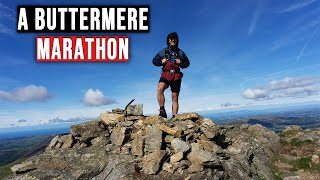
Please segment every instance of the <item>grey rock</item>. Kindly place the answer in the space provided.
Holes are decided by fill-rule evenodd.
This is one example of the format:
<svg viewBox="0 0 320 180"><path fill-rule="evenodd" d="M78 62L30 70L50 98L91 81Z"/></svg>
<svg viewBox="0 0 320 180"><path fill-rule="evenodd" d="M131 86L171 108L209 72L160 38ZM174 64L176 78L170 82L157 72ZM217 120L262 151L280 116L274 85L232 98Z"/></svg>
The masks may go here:
<svg viewBox="0 0 320 180"><path fill-rule="evenodd" d="M301 179L299 175L291 175L293 176L289 176L283 177L283 180L300 180Z"/></svg>
<svg viewBox="0 0 320 180"><path fill-rule="evenodd" d="M119 114L106 112L107 113L102 113L100 114L100 118L101 122L102 122L107 125L114 125L120 122L125 120L125 116L123 114Z"/></svg>
<svg viewBox="0 0 320 180"><path fill-rule="evenodd" d="M178 138L174 138L171 142L171 145L176 153L181 151L183 152L187 152L190 148L189 144L187 142L183 141L182 140Z"/></svg>
<svg viewBox="0 0 320 180"><path fill-rule="evenodd" d="M47 147L46 150L53 149L55 149L53 148L57 145L60 135L55 136L53 139L52 139L50 143Z"/></svg>
<svg viewBox="0 0 320 180"><path fill-rule="evenodd" d="M317 155L313 155L311 159L312 163L317 164L319 164L319 156Z"/></svg>
<svg viewBox="0 0 320 180"><path fill-rule="evenodd" d="M158 170L159 172L160 166L160 162L161 164L160 160L154 160L147 162L143 164L143 173L152 175L157 174Z"/></svg>
<svg viewBox="0 0 320 180"><path fill-rule="evenodd" d="M159 150L144 156L143 161L143 172L146 174L156 174L160 169L160 165L162 162L166 154L166 151L162 150Z"/></svg>
<svg viewBox="0 0 320 180"><path fill-rule="evenodd" d="M143 158L143 162L148 162L154 160L158 160L162 161L166 154L166 151L164 150L158 150L154 152L144 156Z"/></svg>
<svg viewBox="0 0 320 180"><path fill-rule="evenodd" d="M110 160L106 166L101 173L91 179L94 180L98 180L102 179L113 180L118 180L126 177L129 179L132 174L133 174L134 170L134 165L131 163L130 163L133 159L133 157L129 156L120 156L119 160L115 158Z"/></svg>
<svg viewBox="0 0 320 180"><path fill-rule="evenodd" d="M285 132L294 130L299 131L299 130L303 130L300 126L296 125L292 125L285 127L285 129L281 132Z"/></svg>
<svg viewBox="0 0 320 180"><path fill-rule="evenodd" d="M62 148L71 148L74 144L75 143L74 139L72 135L68 135L65 137L67 137L65 141L61 147Z"/></svg>
<svg viewBox="0 0 320 180"><path fill-rule="evenodd" d="M177 153L172 155L170 158L170 163L173 163L178 162L183 159L183 155L184 155L182 151L181 151Z"/></svg>
<svg viewBox="0 0 320 180"><path fill-rule="evenodd" d="M143 114L143 105L141 104L137 104L139 105L129 105L126 110L125 113L127 116L142 116Z"/></svg>
<svg viewBox="0 0 320 180"><path fill-rule="evenodd" d="M143 152L144 148L144 144L145 138L139 134L135 137L135 138L132 143L132 149L131 151L133 155L142 156L143 156L144 150Z"/></svg>
<svg viewBox="0 0 320 180"><path fill-rule="evenodd" d="M71 126L70 131L72 136L73 136L81 141L86 143L90 142L90 140L96 137L103 136L109 136L109 132L100 121L89 121L91 122L87 122Z"/></svg>
<svg viewBox="0 0 320 180"><path fill-rule="evenodd" d="M25 161L20 164L15 165L12 167L11 168L12 171L16 173L20 173L36 169L36 166L34 162L30 161Z"/></svg>
<svg viewBox="0 0 320 180"><path fill-rule="evenodd" d="M207 151L203 150L198 151L190 152L187 156L187 158L192 162L190 163L194 163L203 164L204 162L208 162L212 160L213 156L212 152Z"/></svg>
<svg viewBox="0 0 320 180"><path fill-rule="evenodd" d="M151 126L150 125L146 127L145 145L144 152L147 153L147 154L161 149L162 143L162 132L157 125Z"/></svg>
<svg viewBox="0 0 320 180"><path fill-rule="evenodd" d="M207 138L211 139L215 137L219 132L219 127L217 126L207 127L201 126L200 129L206 136Z"/></svg>
<svg viewBox="0 0 320 180"><path fill-rule="evenodd" d="M173 174L174 172L178 167L177 165L174 165L170 163L164 163L162 167L163 170Z"/></svg>
<svg viewBox="0 0 320 180"><path fill-rule="evenodd" d="M188 171L191 175L191 173L195 173L203 171L204 169L203 165L198 163L192 163L190 167L189 166Z"/></svg>
<svg viewBox="0 0 320 180"><path fill-rule="evenodd" d="M176 117L177 120L181 120L182 121L190 119L188 120L194 120L194 121L200 118L201 116L199 114L192 112L190 113L188 113L178 114Z"/></svg>
<svg viewBox="0 0 320 180"><path fill-rule="evenodd" d="M124 112L124 110L119 108L115 108L117 109L112 109L112 113L119 114L123 114Z"/></svg>
<svg viewBox="0 0 320 180"><path fill-rule="evenodd" d="M111 142L116 145L121 146L124 142L126 138L126 134L128 130L126 127L123 127L119 126L114 128L110 137Z"/></svg>
<svg viewBox="0 0 320 180"><path fill-rule="evenodd" d="M111 143L110 138L106 137L101 136L103 137L97 137L93 139L90 141L93 146L104 146L110 143L110 141Z"/></svg>

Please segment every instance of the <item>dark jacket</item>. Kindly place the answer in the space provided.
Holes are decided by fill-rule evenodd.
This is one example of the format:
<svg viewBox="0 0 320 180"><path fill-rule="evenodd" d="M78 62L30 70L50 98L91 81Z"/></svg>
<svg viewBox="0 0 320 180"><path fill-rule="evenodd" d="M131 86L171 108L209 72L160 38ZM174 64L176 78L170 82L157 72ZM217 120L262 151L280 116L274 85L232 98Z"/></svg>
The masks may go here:
<svg viewBox="0 0 320 180"><path fill-rule="evenodd" d="M184 52L184 51L178 48L179 41L177 33L173 32L173 33L168 34L166 41L167 45L167 47L159 51L153 59L153 64L156 66L163 66L161 59L166 58L164 57L168 58L170 60L168 61L174 62L175 57L170 56L169 58L166 56L166 49L168 50L170 54L173 53L179 54L178 55L179 59L180 57L181 62L179 66L179 67L184 68L185 68L189 67L190 63L189 59L188 58ZM169 39L171 36L175 36L177 39L178 40L176 46L172 47L169 46Z"/></svg>

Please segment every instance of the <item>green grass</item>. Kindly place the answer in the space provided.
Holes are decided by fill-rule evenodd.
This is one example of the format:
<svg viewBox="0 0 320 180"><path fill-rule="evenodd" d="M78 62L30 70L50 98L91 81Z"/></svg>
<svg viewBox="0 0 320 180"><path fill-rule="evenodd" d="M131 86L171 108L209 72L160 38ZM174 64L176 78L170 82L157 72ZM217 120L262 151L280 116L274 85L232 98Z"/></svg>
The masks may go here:
<svg viewBox="0 0 320 180"><path fill-rule="evenodd" d="M283 145L287 145L289 143L287 141L281 138L280 141L281 144Z"/></svg>
<svg viewBox="0 0 320 180"><path fill-rule="evenodd" d="M280 134L281 137L286 137L295 135L300 131L296 130L288 130L290 131L282 132Z"/></svg>
<svg viewBox="0 0 320 180"><path fill-rule="evenodd" d="M300 146L308 144L312 144L314 142L311 140L305 140L301 141L297 138L293 138L291 141L291 145L296 146Z"/></svg>
<svg viewBox="0 0 320 180"><path fill-rule="evenodd" d="M283 180L283 178L277 174L278 173L273 172L273 179L276 180Z"/></svg>
<svg viewBox="0 0 320 180"><path fill-rule="evenodd" d="M5 165L1 166L0 167L0 179L2 179L10 175L15 174L11 171L10 167L15 166L13 165L19 164L28 158L22 158L24 159L19 159L15 161Z"/></svg>
<svg viewBox="0 0 320 180"><path fill-rule="evenodd" d="M52 136L34 136L30 137L26 137L9 139L4 139L0 140L0 166L5 165L16 160L21 158L30 156L30 153L37 151L38 148L47 144L48 139L52 138L50 137Z"/></svg>
<svg viewBox="0 0 320 180"><path fill-rule="evenodd" d="M295 171L300 170L298 169L302 169L313 172L319 172L320 170L320 164L313 164L311 161L311 156L307 157L303 157L291 162L293 166L294 166L292 170Z"/></svg>
<svg viewBox="0 0 320 180"><path fill-rule="evenodd" d="M306 169L310 169L310 165L309 165L311 162L311 157L303 157L298 159L294 161L293 162L293 166L295 167L292 167L296 170L303 169L308 170Z"/></svg>

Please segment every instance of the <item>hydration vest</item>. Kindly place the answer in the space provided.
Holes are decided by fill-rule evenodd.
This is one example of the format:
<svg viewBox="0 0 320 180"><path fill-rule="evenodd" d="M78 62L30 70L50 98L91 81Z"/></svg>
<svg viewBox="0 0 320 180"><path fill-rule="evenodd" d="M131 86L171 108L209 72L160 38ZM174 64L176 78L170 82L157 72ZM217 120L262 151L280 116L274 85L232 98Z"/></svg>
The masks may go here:
<svg viewBox="0 0 320 180"><path fill-rule="evenodd" d="M179 54L180 50L178 48L178 52L173 51L171 54L167 47L166 49L165 47L165 58L169 59L168 60L165 64L163 64L162 72L161 77L162 77L169 81L175 81L181 79L183 77L183 73L180 70L180 69L179 65L174 62L171 62L170 57L172 56L176 57L173 59L177 59L179 58Z"/></svg>

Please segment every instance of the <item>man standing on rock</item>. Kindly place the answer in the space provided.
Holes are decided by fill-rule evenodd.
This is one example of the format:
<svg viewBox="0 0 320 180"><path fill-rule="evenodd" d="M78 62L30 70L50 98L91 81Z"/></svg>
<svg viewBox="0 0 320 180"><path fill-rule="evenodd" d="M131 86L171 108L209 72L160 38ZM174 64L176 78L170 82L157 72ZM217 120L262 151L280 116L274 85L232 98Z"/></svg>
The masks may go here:
<svg viewBox="0 0 320 180"><path fill-rule="evenodd" d="M181 80L184 74L180 70L180 68L185 68L189 67L190 63L188 58L184 52L180 49L178 47L179 40L177 32L173 32L168 35L166 41L167 47L159 51L153 59L153 64L156 66L162 66L162 73L159 81L157 93L157 97L160 108L159 116L167 118L166 111L164 107L165 102L164 91L170 86L172 93L172 114L174 118L178 111L179 106L178 102L178 98L180 90L181 84Z"/></svg>

